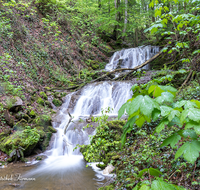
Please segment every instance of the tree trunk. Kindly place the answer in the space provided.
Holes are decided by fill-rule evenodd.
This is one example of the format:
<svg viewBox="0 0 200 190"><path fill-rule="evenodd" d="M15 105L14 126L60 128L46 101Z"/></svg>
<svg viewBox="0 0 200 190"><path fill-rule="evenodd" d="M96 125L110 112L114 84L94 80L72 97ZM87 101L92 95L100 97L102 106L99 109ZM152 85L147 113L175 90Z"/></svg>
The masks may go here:
<svg viewBox="0 0 200 190"><path fill-rule="evenodd" d="M127 14L128 4L128 0L125 0L125 12L124 23L123 36L125 37L126 30L127 24Z"/></svg>

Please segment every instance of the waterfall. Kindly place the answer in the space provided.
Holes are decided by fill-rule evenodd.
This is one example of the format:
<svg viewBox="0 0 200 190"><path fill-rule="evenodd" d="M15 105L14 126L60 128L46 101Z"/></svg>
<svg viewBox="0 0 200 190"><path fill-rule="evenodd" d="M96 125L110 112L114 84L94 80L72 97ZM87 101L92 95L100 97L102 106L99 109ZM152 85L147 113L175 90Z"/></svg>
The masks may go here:
<svg viewBox="0 0 200 190"><path fill-rule="evenodd" d="M159 47L155 46L141 46L141 47L126 49L124 49L120 51L115 52L113 56L111 58L109 64L106 65L105 69L111 71L109 70L113 70L117 68L133 68L139 65L140 65L152 57L159 52ZM149 65L147 65L142 68L144 69L149 69Z"/></svg>
<svg viewBox="0 0 200 190"><path fill-rule="evenodd" d="M134 83L129 81L119 82L110 82L99 82L86 85L83 89L69 94L65 97L65 101L57 113L53 118L53 127L57 129L57 133L54 136L54 141L50 150L45 153L49 156L43 161L42 165L28 174L30 176L36 175L38 176L45 176L45 179L41 178L39 179L43 185L44 181L47 185L56 175L56 180L61 180L58 178L64 178L65 183L62 185L65 186L67 178L71 189L94 189L94 184L90 181L91 184L88 183L88 178L85 178L85 172L89 170L85 168L85 164L82 156L78 149L74 150L77 144L89 144L90 140L88 135L94 135L95 131L95 127L84 129L82 128L87 125L86 119L92 116L97 116L101 115L101 110L109 107L112 111L107 115L113 116L117 116L118 110L126 101L132 97L131 87ZM118 67L118 66L126 68L132 68L146 61L159 51L159 47L147 46L145 47L133 48L116 52L112 57L110 61L105 68L107 70L112 70ZM74 183L74 177L84 181L77 185L77 179ZM32 187L30 182L30 186L26 189L37 189L37 187ZM82 186L83 183L88 184L87 188ZM72 120L69 124L70 114L72 116ZM103 176L96 173L98 178ZM64 134L66 126L67 126L66 134ZM79 175L81 170L83 175Z"/></svg>

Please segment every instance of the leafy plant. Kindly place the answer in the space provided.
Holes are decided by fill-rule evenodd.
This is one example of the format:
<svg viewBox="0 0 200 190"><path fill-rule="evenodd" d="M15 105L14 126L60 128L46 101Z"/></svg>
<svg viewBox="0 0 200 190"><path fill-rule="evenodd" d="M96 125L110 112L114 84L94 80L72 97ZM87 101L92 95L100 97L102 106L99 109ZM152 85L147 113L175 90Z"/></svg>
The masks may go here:
<svg viewBox="0 0 200 190"><path fill-rule="evenodd" d="M193 164L199 156L200 148L199 134L200 134L199 127L200 129L200 102L196 100L183 100L174 102L176 95L177 90L170 86L155 85L151 85L143 89L136 84L131 89L133 92L133 97L126 102L120 109L118 113L118 119L126 112L129 116L126 124L123 128L122 143L122 148L126 140L126 134L132 130L134 125L142 127L145 122L160 121L155 130L154 133L159 133L167 126L169 131L172 126L174 126L177 128L177 132L174 133L163 142L162 146L170 145L173 149L177 143L180 147L175 155L175 159L183 155L183 156L188 162Z"/></svg>

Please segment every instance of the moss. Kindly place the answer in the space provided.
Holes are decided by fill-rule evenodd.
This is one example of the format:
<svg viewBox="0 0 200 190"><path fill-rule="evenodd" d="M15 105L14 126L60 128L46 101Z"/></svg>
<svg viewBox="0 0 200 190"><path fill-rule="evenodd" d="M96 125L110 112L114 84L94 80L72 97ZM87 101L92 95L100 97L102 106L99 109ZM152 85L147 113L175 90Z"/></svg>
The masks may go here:
<svg viewBox="0 0 200 190"><path fill-rule="evenodd" d="M104 164L97 164L97 168L98 167L101 169L106 169L104 168L108 165Z"/></svg>
<svg viewBox="0 0 200 190"><path fill-rule="evenodd" d="M44 94L46 93L41 91L40 93L39 93L42 98L46 100L48 99L46 94Z"/></svg>
<svg viewBox="0 0 200 190"><path fill-rule="evenodd" d="M57 107L62 105L62 102L58 99L54 98L52 102L53 102L53 104Z"/></svg>
<svg viewBox="0 0 200 190"><path fill-rule="evenodd" d="M22 119L14 125L14 129L17 130L15 129L19 130L23 130L28 124L26 120L24 119Z"/></svg>
<svg viewBox="0 0 200 190"><path fill-rule="evenodd" d="M51 132L47 132L45 135L44 140L43 140L41 144L40 142L40 149L43 151L47 150L46 149L49 145L49 143L51 139L52 133Z"/></svg>
<svg viewBox="0 0 200 190"><path fill-rule="evenodd" d="M36 116L36 114L34 110L32 110L28 113L31 118L35 118Z"/></svg>
<svg viewBox="0 0 200 190"><path fill-rule="evenodd" d="M30 119L30 117L28 115L22 112L17 112L19 113L15 114L15 118L19 120L23 119L27 121L28 123Z"/></svg>
<svg viewBox="0 0 200 190"><path fill-rule="evenodd" d="M48 126L48 131L54 133L58 132L57 131L56 129L51 126Z"/></svg>
<svg viewBox="0 0 200 190"><path fill-rule="evenodd" d="M19 148L17 147L22 147L23 149L24 155L30 155L34 147L35 147L39 140L40 136L37 130L36 129L32 129L29 127L28 126L25 130L21 131L17 131L11 135L5 138L0 144L0 149L8 155L10 155L10 154L13 150Z"/></svg>
<svg viewBox="0 0 200 190"><path fill-rule="evenodd" d="M114 190L115 188L111 183L109 186L101 187L97 190Z"/></svg>
<svg viewBox="0 0 200 190"><path fill-rule="evenodd" d="M37 103L43 106L45 105L44 102L45 101L41 98L38 98L37 101Z"/></svg>

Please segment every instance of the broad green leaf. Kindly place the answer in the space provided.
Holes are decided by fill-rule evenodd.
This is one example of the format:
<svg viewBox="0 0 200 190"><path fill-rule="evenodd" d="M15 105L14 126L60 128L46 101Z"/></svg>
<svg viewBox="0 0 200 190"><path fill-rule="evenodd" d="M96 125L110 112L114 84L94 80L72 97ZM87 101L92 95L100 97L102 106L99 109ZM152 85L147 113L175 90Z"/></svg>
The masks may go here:
<svg viewBox="0 0 200 190"><path fill-rule="evenodd" d="M130 104L128 114L130 115L137 111L139 109L141 102L143 98L143 97L144 96L140 95L138 96L130 102Z"/></svg>
<svg viewBox="0 0 200 190"><path fill-rule="evenodd" d="M178 110L172 110L169 115L168 117L169 121L173 121L172 120L175 116L180 117L181 114L180 113Z"/></svg>
<svg viewBox="0 0 200 190"><path fill-rule="evenodd" d="M188 137L188 136L194 139L198 138L197 137L197 136L194 130L188 129L185 130L184 129L182 133L183 137Z"/></svg>
<svg viewBox="0 0 200 190"><path fill-rule="evenodd" d="M155 132L160 133L165 127L165 125L167 125L169 121L167 119L163 119L160 123L156 128L154 132L155 134Z"/></svg>
<svg viewBox="0 0 200 190"><path fill-rule="evenodd" d="M200 123L192 121L189 121L187 124L186 122L185 129L191 128L195 128L194 129L197 135L200 135Z"/></svg>
<svg viewBox="0 0 200 190"><path fill-rule="evenodd" d="M158 177L160 177L158 176L162 174L163 173L158 170L159 169L149 168L144 168L146 169L141 170L138 175L139 177L143 177L142 176L145 172L149 172L150 174L150 175Z"/></svg>
<svg viewBox="0 0 200 190"><path fill-rule="evenodd" d="M120 119L124 113L128 106L129 102L125 102L127 103L124 103L121 107L118 112L118 119Z"/></svg>
<svg viewBox="0 0 200 190"><path fill-rule="evenodd" d="M160 106L161 114L163 117L169 115L173 110L171 107L165 106Z"/></svg>
<svg viewBox="0 0 200 190"><path fill-rule="evenodd" d="M140 105L140 109L141 113L145 114L144 115L149 117L149 115L150 117L154 108L154 103L155 105L153 98L152 100L149 96L145 95L141 100Z"/></svg>
<svg viewBox="0 0 200 190"><path fill-rule="evenodd" d="M136 121L135 123L138 127L142 127L142 126L146 120L144 116L140 116Z"/></svg>
<svg viewBox="0 0 200 190"><path fill-rule="evenodd" d="M200 146L200 142L196 140L195 140L191 142L187 142L181 146L178 150L175 155L175 159L176 159L182 155L183 153L183 157L189 162L193 164L199 156Z"/></svg>
<svg viewBox="0 0 200 190"><path fill-rule="evenodd" d="M150 190L150 186L146 184L143 184L139 190Z"/></svg>
<svg viewBox="0 0 200 190"><path fill-rule="evenodd" d="M175 116L172 120L172 121L167 124L168 128L169 127L176 125L180 127L182 127L182 125L179 118Z"/></svg>
<svg viewBox="0 0 200 190"><path fill-rule="evenodd" d="M181 141L181 136L176 133L173 134L173 135L164 140L162 144L161 143L161 147L166 146L170 144L173 149L174 147L178 142L180 139Z"/></svg>
<svg viewBox="0 0 200 190"><path fill-rule="evenodd" d="M157 109L154 109L152 113L152 117L153 121L155 121L160 117L161 111Z"/></svg>
<svg viewBox="0 0 200 190"><path fill-rule="evenodd" d="M174 95L169 92L162 92L161 95L162 96L160 96L155 99L157 103L162 104L164 102L173 102Z"/></svg>
<svg viewBox="0 0 200 190"><path fill-rule="evenodd" d="M200 109L194 108L191 108L184 110L181 115L180 121L183 123L187 116L190 120L192 120L198 122L200 121Z"/></svg>
<svg viewBox="0 0 200 190"><path fill-rule="evenodd" d="M162 96L160 95L164 92L166 92L160 88L159 85L153 85L149 87L148 92L150 95L151 93L153 97L155 97Z"/></svg>
<svg viewBox="0 0 200 190"><path fill-rule="evenodd" d="M151 190L175 190L175 189L172 185L167 183L160 179L158 180L154 180L152 183Z"/></svg>
<svg viewBox="0 0 200 190"><path fill-rule="evenodd" d="M200 110L200 101L196 100L195 101L194 99L190 101L196 103L197 106Z"/></svg>
<svg viewBox="0 0 200 190"><path fill-rule="evenodd" d="M185 109L197 107L196 103L188 100L183 100L178 102L177 101L174 105L174 107L182 108L180 107L184 106Z"/></svg>
<svg viewBox="0 0 200 190"><path fill-rule="evenodd" d="M158 85L163 91L168 92L169 92L174 95L175 98L176 94L177 91L174 87L170 86L166 86Z"/></svg>

